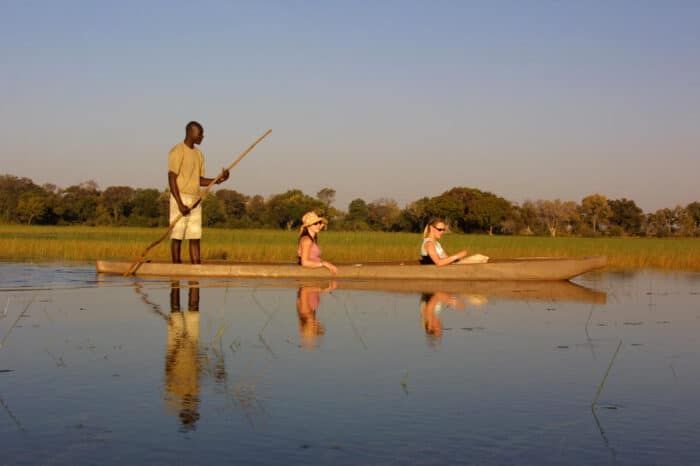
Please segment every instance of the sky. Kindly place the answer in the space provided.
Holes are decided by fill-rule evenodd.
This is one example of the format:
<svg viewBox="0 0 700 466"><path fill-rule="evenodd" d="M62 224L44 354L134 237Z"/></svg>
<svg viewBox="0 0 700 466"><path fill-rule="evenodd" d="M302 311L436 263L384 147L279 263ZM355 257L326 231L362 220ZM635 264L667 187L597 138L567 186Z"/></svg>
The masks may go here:
<svg viewBox="0 0 700 466"><path fill-rule="evenodd" d="M543 198L577 201L592 193L633 200L646 212L700 200L700 2L696 1L388 1L135 1L105 2L0 0L0 172L65 187L94 179L102 189L111 186L166 189L168 151L184 137L184 124L195 119L204 125L203 151L208 175L216 174L269 128L273 132L236 167L223 188L266 197L295 188L313 196L324 187L336 189L336 207L345 210L352 199L395 199L400 206L460 185L491 192L516 203Z"/></svg>

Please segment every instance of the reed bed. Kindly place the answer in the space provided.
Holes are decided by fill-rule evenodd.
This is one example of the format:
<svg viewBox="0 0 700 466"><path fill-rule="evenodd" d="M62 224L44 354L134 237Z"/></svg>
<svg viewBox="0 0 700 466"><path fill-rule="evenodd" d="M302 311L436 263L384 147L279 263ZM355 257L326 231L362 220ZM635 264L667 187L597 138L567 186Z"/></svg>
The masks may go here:
<svg viewBox="0 0 700 466"><path fill-rule="evenodd" d="M609 269L656 268L660 269L700 271L700 238L558 238L448 234L442 240L444 247L451 252L463 249L493 257L579 257L601 255L608 256ZM59 227L0 225L0 260L27 262L89 262L98 259L134 259L162 233L163 229L115 227L89 227L81 226ZM260 230L205 229L202 241L202 255L204 259L224 259L236 261L296 262L297 231ZM321 234L320 243L325 258L335 262L395 261L417 259L422 235L409 233L347 232L326 231ZM166 239L149 253L148 259L169 259L169 241ZM183 249L183 258L188 258L186 243Z"/></svg>

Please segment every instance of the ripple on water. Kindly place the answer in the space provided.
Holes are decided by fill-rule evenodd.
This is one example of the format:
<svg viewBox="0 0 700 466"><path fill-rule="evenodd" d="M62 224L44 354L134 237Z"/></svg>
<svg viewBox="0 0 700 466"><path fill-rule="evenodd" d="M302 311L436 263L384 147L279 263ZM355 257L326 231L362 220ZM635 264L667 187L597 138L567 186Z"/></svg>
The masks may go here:
<svg viewBox="0 0 700 466"><path fill-rule="evenodd" d="M82 265L44 264L10 263L0 264L0 291L15 290L70 288L86 286L92 286L98 282L94 266Z"/></svg>

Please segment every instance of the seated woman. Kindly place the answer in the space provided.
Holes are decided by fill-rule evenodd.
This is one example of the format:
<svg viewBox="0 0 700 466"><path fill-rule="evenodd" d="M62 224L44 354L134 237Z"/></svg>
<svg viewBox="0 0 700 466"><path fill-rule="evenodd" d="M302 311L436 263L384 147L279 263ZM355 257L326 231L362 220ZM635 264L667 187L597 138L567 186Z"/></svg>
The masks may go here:
<svg viewBox="0 0 700 466"><path fill-rule="evenodd" d="M433 264L439 266L443 266L457 262L467 256L467 251L463 250L449 257L442 247L439 241L446 229L446 223L439 219L434 219L429 222L424 231L423 238L423 242L421 248L421 264Z"/></svg>
<svg viewBox="0 0 700 466"><path fill-rule="evenodd" d="M326 219L318 216L315 212L311 211L303 215L297 252L299 264L304 267L315 268L325 267L333 274L337 273L337 269L332 263L321 260L321 250L317 244L318 234L329 223Z"/></svg>

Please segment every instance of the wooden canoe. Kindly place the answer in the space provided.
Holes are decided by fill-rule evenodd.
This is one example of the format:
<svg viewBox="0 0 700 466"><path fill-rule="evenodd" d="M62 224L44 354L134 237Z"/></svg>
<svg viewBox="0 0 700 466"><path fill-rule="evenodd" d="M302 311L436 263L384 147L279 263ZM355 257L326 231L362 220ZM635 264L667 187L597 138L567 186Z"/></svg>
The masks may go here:
<svg viewBox="0 0 700 466"><path fill-rule="evenodd" d="M524 258L492 260L487 263L443 266L421 265L416 261L388 263L338 264L336 279L363 280L460 280L465 281L480 280L484 281L499 280L519 281L523 280L534 281L566 280L606 265L606 257L589 257L585 258ZM311 269L288 263L236 263L211 261L203 264L174 264L167 262L143 262L133 274L142 276L179 277L218 277L274 279L283 278L303 279L316 278L329 278L331 273L325 268ZM113 274L123 274L131 267L131 262L108 261L98 260L96 266L98 273Z"/></svg>

